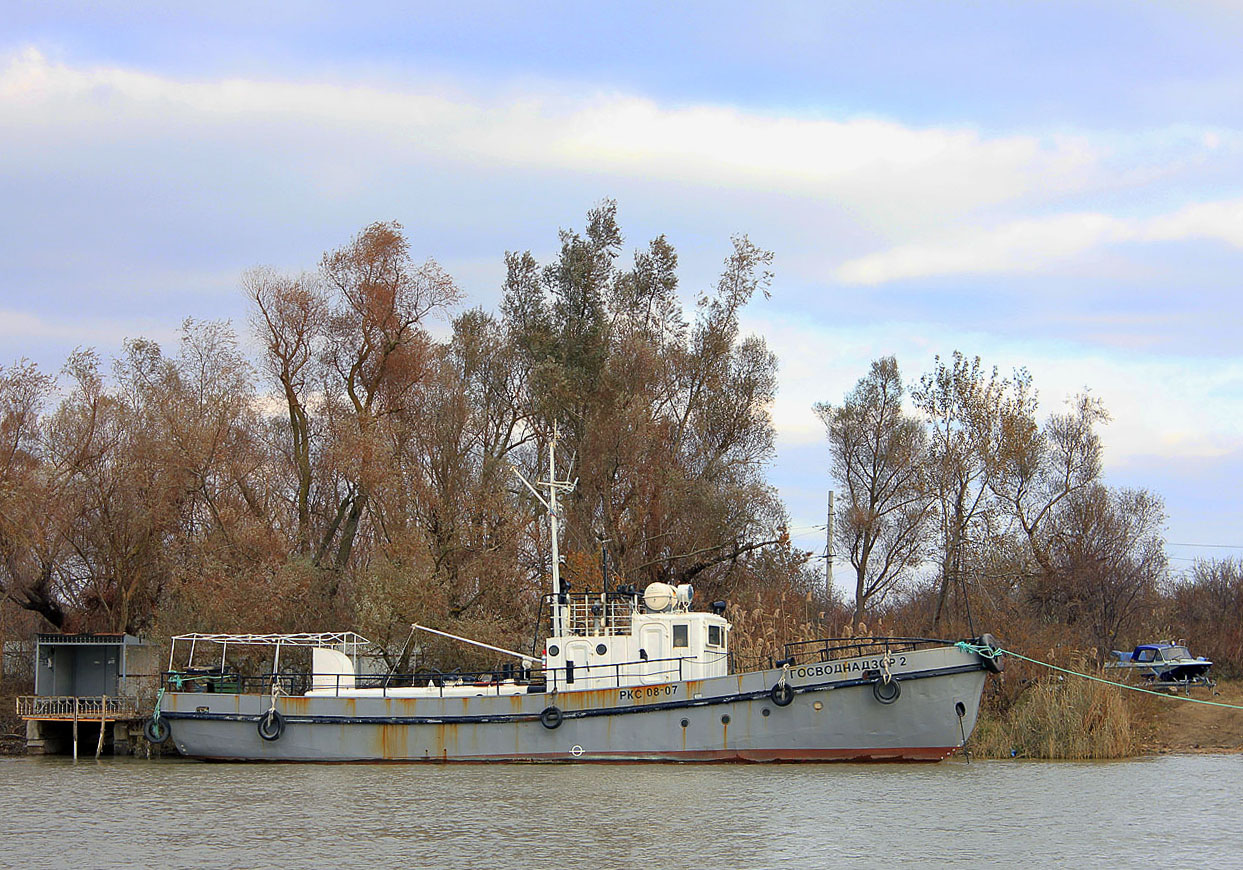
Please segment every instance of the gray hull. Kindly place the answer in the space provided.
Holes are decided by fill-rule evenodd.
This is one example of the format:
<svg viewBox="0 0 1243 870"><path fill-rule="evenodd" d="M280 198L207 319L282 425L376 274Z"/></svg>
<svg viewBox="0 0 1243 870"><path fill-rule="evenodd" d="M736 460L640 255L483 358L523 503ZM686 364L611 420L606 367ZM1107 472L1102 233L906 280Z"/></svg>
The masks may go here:
<svg viewBox="0 0 1243 870"><path fill-rule="evenodd" d="M889 667L901 690L889 704L878 699L874 684L877 659L861 658L649 686L497 696L410 698L378 697L280 697L275 702L285 726L277 740L262 740L256 727L273 702L266 695L175 692L164 695L162 712L171 729L173 743L183 755L205 759L275 761L730 761L937 760L953 752L974 729L986 673L979 657L950 646L903 653ZM784 675L792 693L774 690Z"/></svg>

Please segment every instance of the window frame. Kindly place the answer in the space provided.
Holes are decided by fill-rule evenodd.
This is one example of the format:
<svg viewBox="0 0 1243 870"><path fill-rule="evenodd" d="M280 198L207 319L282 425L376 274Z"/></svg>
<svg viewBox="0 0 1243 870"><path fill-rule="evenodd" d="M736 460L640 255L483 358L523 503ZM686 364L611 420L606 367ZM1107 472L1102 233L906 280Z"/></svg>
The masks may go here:
<svg viewBox="0 0 1243 870"><path fill-rule="evenodd" d="M690 623L674 623L672 626L672 649L690 649ZM679 644L679 634L680 632L682 642Z"/></svg>

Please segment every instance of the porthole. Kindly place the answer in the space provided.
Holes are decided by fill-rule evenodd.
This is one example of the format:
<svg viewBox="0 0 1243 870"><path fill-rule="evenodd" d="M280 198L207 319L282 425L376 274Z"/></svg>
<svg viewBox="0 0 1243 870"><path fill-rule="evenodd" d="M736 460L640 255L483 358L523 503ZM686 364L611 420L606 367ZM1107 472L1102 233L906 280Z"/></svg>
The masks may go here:
<svg viewBox="0 0 1243 870"><path fill-rule="evenodd" d="M553 644L548 647L547 652L549 656L554 658L558 656L560 652L558 645Z"/></svg>
<svg viewBox="0 0 1243 870"><path fill-rule="evenodd" d="M819 701L813 702L813 709L816 711L821 711L823 708L823 703Z"/></svg>
<svg viewBox="0 0 1243 870"><path fill-rule="evenodd" d="M771 710L765 706L761 711L762 716L767 717L771 715Z"/></svg>
<svg viewBox="0 0 1243 870"><path fill-rule="evenodd" d="M723 714L721 717L722 724L728 725L731 720L730 714Z"/></svg>
<svg viewBox="0 0 1243 870"><path fill-rule="evenodd" d="M689 720L686 718L682 718L680 723L682 728L687 728L689 725Z"/></svg>
<svg viewBox="0 0 1243 870"><path fill-rule="evenodd" d="M596 653L602 656L607 653L607 648L605 644L601 643L596 646Z"/></svg>

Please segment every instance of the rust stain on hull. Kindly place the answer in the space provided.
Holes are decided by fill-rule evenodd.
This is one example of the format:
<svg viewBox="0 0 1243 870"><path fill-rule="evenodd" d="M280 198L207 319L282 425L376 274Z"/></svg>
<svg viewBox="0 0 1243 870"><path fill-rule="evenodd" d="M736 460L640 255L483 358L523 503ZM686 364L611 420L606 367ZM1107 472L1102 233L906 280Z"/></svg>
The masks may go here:
<svg viewBox="0 0 1243 870"><path fill-rule="evenodd" d="M280 708L284 713L292 715L305 715L309 710L310 698L295 696L285 696L280 699L279 704Z"/></svg>

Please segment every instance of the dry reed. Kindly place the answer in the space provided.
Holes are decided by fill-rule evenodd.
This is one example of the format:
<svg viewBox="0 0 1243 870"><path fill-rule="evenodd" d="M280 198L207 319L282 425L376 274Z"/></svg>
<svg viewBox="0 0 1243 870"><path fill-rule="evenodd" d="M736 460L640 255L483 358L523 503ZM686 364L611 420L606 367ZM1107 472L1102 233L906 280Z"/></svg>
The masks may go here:
<svg viewBox="0 0 1243 870"><path fill-rule="evenodd" d="M1121 689L1074 676L1051 675L1033 682L1004 713L992 705L985 705L975 732L969 742L970 751L981 757L1017 757L1047 759L1112 759L1133 756L1139 752L1139 739ZM1079 660L1075 669L1086 673L1083 661Z"/></svg>

